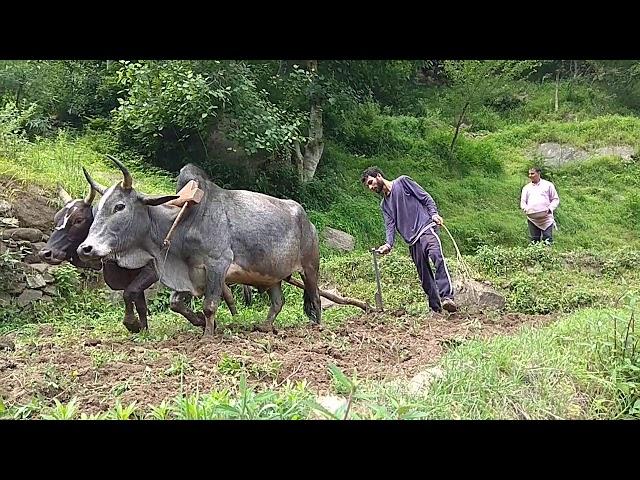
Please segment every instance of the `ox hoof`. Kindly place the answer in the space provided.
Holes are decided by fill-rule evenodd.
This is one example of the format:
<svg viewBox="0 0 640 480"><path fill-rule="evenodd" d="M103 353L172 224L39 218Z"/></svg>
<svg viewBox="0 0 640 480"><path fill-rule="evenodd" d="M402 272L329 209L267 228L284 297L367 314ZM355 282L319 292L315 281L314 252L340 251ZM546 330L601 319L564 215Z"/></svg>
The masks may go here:
<svg viewBox="0 0 640 480"><path fill-rule="evenodd" d="M254 326L254 331L257 331L265 333L272 333L277 334L277 331L273 325L274 324L266 323L261 323L263 324L258 324Z"/></svg>
<svg viewBox="0 0 640 480"><path fill-rule="evenodd" d="M144 328L135 316L126 316L123 322L123 324L129 332L134 333L138 333Z"/></svg>
<svg viewBox="0 0 640 480"><path fill-rule="evenodd" d="M216 331L215 327L211 329L210 327L209 329L205 327L204 329L203 338L213 338L215 335Z"/></svg>
<svg viewBox="0 0 640 480"><path fill-rule="evenodd" d="M197 312L199 313L195 313L195 317L191 318L189 318L189 320L194 326L199 327L205 328L206 324L205 317L203 313L201 312Z"/></svg>

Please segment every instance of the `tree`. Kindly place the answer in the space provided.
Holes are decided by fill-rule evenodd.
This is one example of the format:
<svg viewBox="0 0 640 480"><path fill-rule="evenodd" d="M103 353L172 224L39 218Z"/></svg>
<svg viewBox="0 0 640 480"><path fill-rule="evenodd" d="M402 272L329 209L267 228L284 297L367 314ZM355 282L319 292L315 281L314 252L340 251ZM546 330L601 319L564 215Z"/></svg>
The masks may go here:
<svg viewBox="0 0 640 480"><path fill-rule="evenodd" d="M256 76L248 63L240 61L151 61L130 62L122 61L119 76L124 89L120 105L114 113L116 129L125 137L129 137L140 148L150 155L156 148L166 147L167 137L174 138L180 143L193 136L200 140L207 161L206 140L214 130L219 129L245 149L248 155L261 151L273 154L299 137L299 118L270 101L268 93L258 84Z"/></svg>
<svg viewBox="0 0 640 480"><path fill-rule="evenodd" d="M77 60L30 60L26 61L0 61L0 97L6 102L11 100L18 109L26 109L32 104L36 104L39 116L37 122L48 123L53 120L58 124L69 124L80 127L89 117L106 117L115 105L116 87L114 70L108 68L108 62L103 61Z"/></svg>
<svg viewBox="0 0 640 480"><path fill-rule="evenodd" d="M319 91L318 82L318 64L317 60L307 60L306 65L309 76L309 126L307 140L302 153L300 146L300 141L296 139L293 143L297 164L299 177L302 183L308 182L313 178L324 149L323 126L323 115L322 95Z"/></svg>
<svg viewBox="0 0 640 480"><path fill-rule="evenodd" d="M468 112L494 92L496 87L510 80L521 78L533 72L540 62L536 61L509 61L487 60L465 60L463 61L444 61L444 69L451 82L452 96L458 103L459 112L452 141L450 145L450 152L452 155L460 128Z"/></svg>

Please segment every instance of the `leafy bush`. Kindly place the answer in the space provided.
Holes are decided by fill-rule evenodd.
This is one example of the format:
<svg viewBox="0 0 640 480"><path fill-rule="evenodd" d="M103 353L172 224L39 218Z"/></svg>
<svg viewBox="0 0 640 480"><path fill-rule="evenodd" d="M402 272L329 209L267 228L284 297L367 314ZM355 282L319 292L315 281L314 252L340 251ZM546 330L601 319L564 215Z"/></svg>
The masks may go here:
<svg viewBox="0 0 640 480"><path fill-rule="evenodd" d="M493 247L481 246L477 251L476 260L486 272L496 275L503 275L530 267L538 267L547 269L556 267L560 265L559 257L556 251L540 243L524 247L507 247L497 246Z"/></svg>

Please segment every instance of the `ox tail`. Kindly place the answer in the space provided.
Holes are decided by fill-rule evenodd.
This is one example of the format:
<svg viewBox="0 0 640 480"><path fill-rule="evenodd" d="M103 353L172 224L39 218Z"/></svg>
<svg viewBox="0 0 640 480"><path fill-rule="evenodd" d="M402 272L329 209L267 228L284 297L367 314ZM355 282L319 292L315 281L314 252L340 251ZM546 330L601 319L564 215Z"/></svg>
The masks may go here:
<svg viewBox="0 0 640 480"><path fill-rule="evenodd" d="M253 297L252 296L252 292L251 287L247 285L243 285L243 300L245 305L247 306L251 306Z"/></svg>
<svg viewBox="0 0 640 480"><path fill-rule="evenodd" d="M303 304L303 310L310 320L312 322L318 324L321 322L321 305L319 293L317 285L309 276L301 274L301 277L304 283Z"/></svg>
<svg viewBox="0 0 640 480"><path fill-rule="evenodd" d="M317 306L314 300L314 296L309 293L309 289L305 288L303 295L304 304L303 307L305 313L313 323L320 324L320 319L321 311Z"/></svg>

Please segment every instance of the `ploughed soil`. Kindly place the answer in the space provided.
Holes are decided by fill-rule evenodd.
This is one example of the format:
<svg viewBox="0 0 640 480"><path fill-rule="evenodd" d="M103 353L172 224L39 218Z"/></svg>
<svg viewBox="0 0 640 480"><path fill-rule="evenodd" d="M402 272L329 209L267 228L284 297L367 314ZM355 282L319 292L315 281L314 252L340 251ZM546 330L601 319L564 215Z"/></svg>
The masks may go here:
<svg viewBox="0 0 640 480"><path fill-rule="evenodd" d="M524 325L542 326L553 321L551 316L465 314L461 313L418 317L410 317L401 310L391 313L376 313L351 317L338 326L305 326L284 328L275 333L263 333L226 327L211 339L205 339L197 329L179 332L167 339L141 341L135 333L121 340L96 335L87 327L83 334L73 338L61 336L52 324L41 324L37 336L21 338L16 332L5 336L0 343L0 397L9 403L25 404L35 397L53 403L54 398L65 403L75 396L82 411L93 413L111 408L117 397L124 405L136 400L139 406L156 405L164 400L170 401L181 393L187 394L234 386L243 372L249 384L257 388L277 388L287 382L306 380L310 389L321 395L332 393L332 382L327 365L332 362L349 375L354 373L362 380L408 379L435 362L448 350L472 338L483 338L513 333Z"/></svg>

